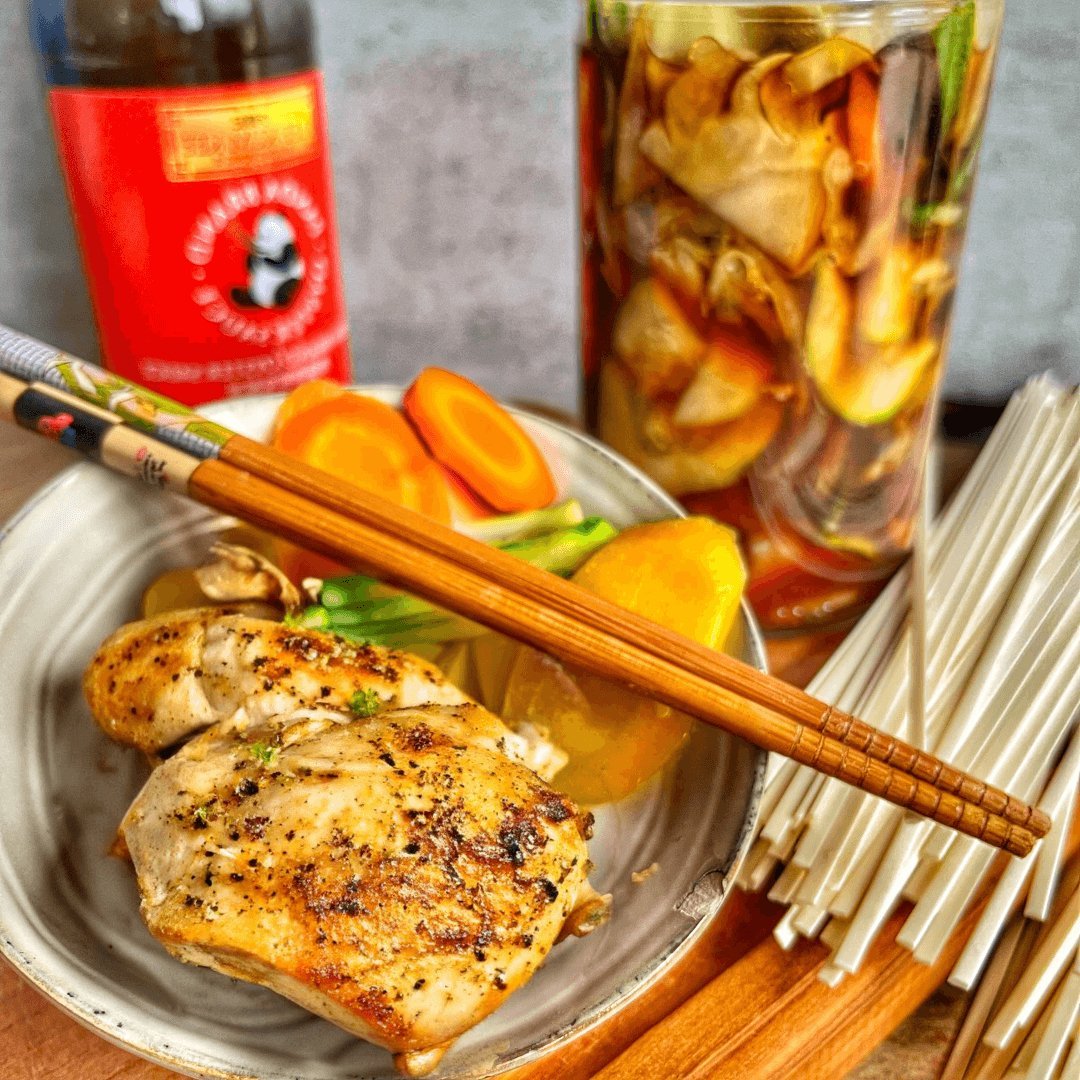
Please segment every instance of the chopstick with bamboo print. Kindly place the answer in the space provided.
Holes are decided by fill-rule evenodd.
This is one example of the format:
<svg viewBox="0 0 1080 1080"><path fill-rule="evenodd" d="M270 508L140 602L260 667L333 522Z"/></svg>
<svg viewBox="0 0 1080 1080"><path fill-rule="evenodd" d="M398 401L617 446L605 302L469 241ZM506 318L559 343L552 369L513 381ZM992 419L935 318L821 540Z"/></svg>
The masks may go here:
<svg viewBox="0 0 1080 1080"><path fill-rule="evenodd" d="M757 744L988 843L1023 856L1050 824L1042 812L745 665L713 652L565 582L287 458L203 418L175 402L16 333L0 328L0 412L21 425L57 439L117 470L187 494L202 503L366 571L604 677L624 682L648 695Z"/></svg>

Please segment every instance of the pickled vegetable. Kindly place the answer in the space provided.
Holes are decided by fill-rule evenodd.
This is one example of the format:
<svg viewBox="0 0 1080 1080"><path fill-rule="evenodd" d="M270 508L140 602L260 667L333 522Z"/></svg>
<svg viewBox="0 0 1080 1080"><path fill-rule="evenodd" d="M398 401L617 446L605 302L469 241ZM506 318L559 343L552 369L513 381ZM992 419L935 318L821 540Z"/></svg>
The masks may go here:
<svg viewBox="0 0 1080 1080"><path fill-rule="evenodd" d="M815 595L841 597L844 611L863 582L887 575L907 550L932 398L938 382L1001 20L1000 0L927 0L913 8L876 5L873 19L847 4L767 5L597 0L585 50L606 105L590 117L589 204L583 208L588 342L587 415L597 433L677 495L696 498L750 479L762 526L784 550L799 549ZM857 566L836 568L836 551L859 553ZM835 572L837 587L821 586Z"/></svg>
<svg viewBox="0 0 1080 1080"><path fill-rule="evenodd" d="M505 691L503 714L511 724L527 723L545 727L555 742L569 754L569 763L555 776L554 785L578 801L591 805L626 797L665 765L687 738L694 720L670 707L644 698L623 686L575 670L524 645L517 653ZM623 532L593 556L573 577L576 584L711 647L723 648L735 626L746 577L734 532L703 517L636 526Z"/></svg>

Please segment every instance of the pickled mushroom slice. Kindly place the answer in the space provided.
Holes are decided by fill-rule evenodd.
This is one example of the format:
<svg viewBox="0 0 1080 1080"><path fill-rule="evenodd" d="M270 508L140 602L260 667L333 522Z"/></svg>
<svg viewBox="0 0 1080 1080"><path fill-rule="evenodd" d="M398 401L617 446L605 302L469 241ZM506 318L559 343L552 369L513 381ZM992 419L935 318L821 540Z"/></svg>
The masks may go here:
<svg viewBox="0 0 1080 1080"><path fill-rule="evenodd" d="M686 236L677 236L671 240L654 247L649 256L649 266L653 273L664 280L666 284L686 298L700 303L704 300L706 277L711 269L713 253L707 245Z"/></svg>
<svg viewBox="0 0 1080 1080"><path fill-rule="evenodd" d="M724 423L744 415L758 402L773 376L773 365L770 358L757 347L743 332L723 329L714 331L702 363L676 405L672 418L675 425L682 427L703 427Z"/></svg>
<svg viewBox="0 0 1080 1080"><path fill-rule="evenodd" d="M792 343L801 341L803 330L802 306L793 287L768 257L747 243L737 243L723 251L715 260L706 288L706 296L719 317L734 320L741 314L750 318L772 343L786 341Z"/></svg>
<svg viewBox="0 0 1080 1080"><path fill-rule="evenodd" d="M767 447L779 428L785 408L769 394L763 394L752 409L736 419L701 430L706 437L688 439L685 444L677 444L667 453L646 453L640 463L647 472L671 493L678 495L708 491L729 486L741 477Z"/></svg>
<svg viewBox="0 0 1080 1080"><path fill-rule="evenodd" d="M664 120L668 131L689 138L695 137L705 119L719 114L735 79L743 65L739 58L709 39L696 43L691 53L691 64L672 84L664 101Z"/></svg>
<svg viewBox="0 0 1080 1080"><path fill-rule="evenodd" d="M873 61L873 54L862 45L843 37L835 36L799 53L784 64L782 74L794 92L801 96L815 93L831 83L847 75L860 66Z"/></svg>
<svg viewBox="0 0 1080 1080"><path fill-rule="evenodd" d="M628 57L618 101L615 138L613 198L615 206L625 206L654 185L658 179L657 173L639 151L639 141L648 119L648 105L649 89L647 79L648 48L644 23L637 21L632 30Z"/></svg>
<svg viewBox="0 0 1080 1080"><path fill-rule="evenodd" d="M645 62L645 76L648 93L648 101L650 109L656 113L661 113L665 97L674 83L684 71L679 67L665 62L657 58L650 52L647 56Z"/></svg>
<svg viewBox="0 0 1080 1080"><path fill-rule="evenodd" d="M720 116L704 118L693 137L654 121L645 131L640 143L641 152L666 175L791 271L801 267L817 244L826 201L821 172L830 144L822 124L804 127L796 117L793 127L778 130L764 115L760 93L760 81L784 54L759 63L738 78L732 91L730 110Z"/></svg>
<svg viewBox="0 0 1080 1080"><path fill-rule="evenodd" d="M822 234L826 247L835 260L842 265L849 263L858 249L860 238L859 224L846 208L846 193L856 175L851 155L844 146L837 144L829 152L822 166L822 180L825 193L825 203L822 225Z"/></svg>
<svg viewBox="0 0 1080 1080"><path fill-rule="evenodd" d="M854 303L848 284L833 262L824 259L817 268L813 292L807 313L804 344L805 364L809 375L818 387L834 384L848 363L854 318Z"/></svg>
<svg viewBox="0 0 1080 1080"><path fill-rule="evenodd" d="M656 279L647 279L636 284L620 309L613 330L613 343L615 351L634 375L642 392L649 396L664 392L676 392L686 385L705 350L705 343L683 312L672 293Z"/></svg>
<svg viewBox="0 0 1080 1080"><path fill-rule="evenodd" d="M876 345L888 345L906 341L911 335L917 314L918 296L915 284L915 275L919 267L917 252L911 243L899 243L891 246L880 263L864 275L859 293L857 325L861 339Z"/></svg>
<svg viewBox="0 0 1080 1080"><path fill-rule="evenodd" d="M740 37L740 14L725 6L714 4L675 4L659 3L650 5L644 18L638 21L648 25L647 39L651 51L661 60L679 62L686 58L696 43L702 39L711 39L719 43L736 43Z"/></svg>

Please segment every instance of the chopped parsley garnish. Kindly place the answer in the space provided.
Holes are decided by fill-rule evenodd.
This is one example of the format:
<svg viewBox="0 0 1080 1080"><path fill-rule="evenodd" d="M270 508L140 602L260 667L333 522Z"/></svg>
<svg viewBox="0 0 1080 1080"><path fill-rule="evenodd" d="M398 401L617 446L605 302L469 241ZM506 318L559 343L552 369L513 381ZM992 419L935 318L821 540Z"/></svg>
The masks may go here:
<svg viewBox="0 0 1080 1080"><path fill-rule="evenodd" d="M371 689L364 689L354 693L349 701L349 706L355 717L364 718L374 715L379 709L383 703L377 692Z"/></svg>
<svg viewBox="0 0 1080 1080"><path fill-rule="evenodd" d="M197 828L205 828L208 821L208 805L197 806L194 811L193 816Z"/></svg>
<svg viewBox="0 0 1080 1080"><path fill-rule="evenodd" d="M254 743L249 747L251 755L264 766L270 765L277 753L277 748L260 741Z"/></svg>

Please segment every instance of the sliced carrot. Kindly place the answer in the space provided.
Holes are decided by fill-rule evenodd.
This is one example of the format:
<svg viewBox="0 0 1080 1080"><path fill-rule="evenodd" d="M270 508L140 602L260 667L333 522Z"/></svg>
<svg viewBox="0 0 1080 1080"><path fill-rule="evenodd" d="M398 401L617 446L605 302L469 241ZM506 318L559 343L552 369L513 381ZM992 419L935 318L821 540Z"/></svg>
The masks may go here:
<svg viewBox="0 0 1080 1080"><path fill-rule="evenodd" d="M872 186L878 170L878 91L875 78L863 65L850 74L847 113L847 124L849 147L856 170L856 175Z"/></svg>
<svg viewBox="0 0 1080 1080"><path fill-rule="evenodd" d="M316 379L304 383L292 390L279 407L274 424L274 432L278 430L296 415L328 400L342 396L348 392L340 385L327 379Z"/></svg>
<svg viewBox="0 0 1080 1080"><path fill-rule="evenodd" d="M276 428L271 443L276 449L395 503L447 524L451 520L445 477L401 414L386 404L345 391L291 412ZM308 576L326 577L342 571L337 563L283 543L278 551L283 570L296 581Z"/></svg>
<svg viewBox="0 0 1080 1080"><path fill-rule="evenodd" d="M438 464L447 486L451 515L454 521L466 522L477 521L494 516L496 511L471 490L454 472L445 466Z"/></svg>
<svg viewBox="0 0 1080 1080"><path fill-rule="evenodd" d="M540 451L516 421L492 397L464 377L437 367L423 370L404 395L403 408L435 458L461 478L467 486L495 509L505 512L538 509L551 503L557 494L554 480Z"/></svg>
<svg viewBox="0 0 1080 1080"><path fill-rule="evenodd" d="M299 412L280 426L273 439L275 448L394 502L444 522L450 519L445 485L439 470L402 416L394 409L378 401L353 393L344 393Z"/></svg>

